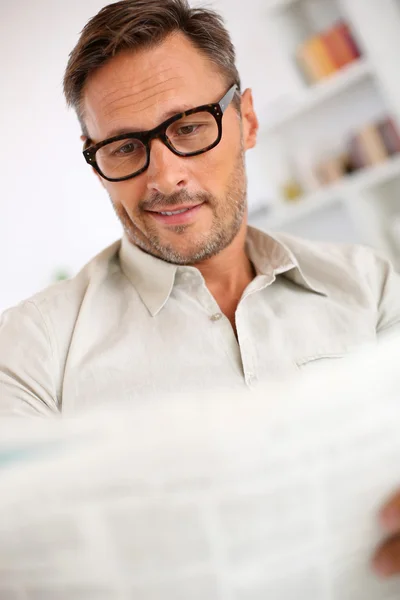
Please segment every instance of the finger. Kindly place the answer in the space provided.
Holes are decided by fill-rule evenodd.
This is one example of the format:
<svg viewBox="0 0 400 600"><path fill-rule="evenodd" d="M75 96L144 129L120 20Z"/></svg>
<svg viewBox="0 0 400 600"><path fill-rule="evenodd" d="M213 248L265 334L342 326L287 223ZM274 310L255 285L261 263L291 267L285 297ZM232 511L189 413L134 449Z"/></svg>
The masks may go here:
<svg viewBox="0 0 400 600"><path fill-rule="evenodd" d="M379 547L373 558L373 566L377 573L383 577L387 577L400 574L400 536L394 536L390 538Z"/></svg>
<svg viewBox="0 0 400 600"><path fill-rule="evenodd" d="M380 512L380 520L382 525L387 532L391 533L395 533L400 532L400 492L395 493L385 505Z"/></svg>

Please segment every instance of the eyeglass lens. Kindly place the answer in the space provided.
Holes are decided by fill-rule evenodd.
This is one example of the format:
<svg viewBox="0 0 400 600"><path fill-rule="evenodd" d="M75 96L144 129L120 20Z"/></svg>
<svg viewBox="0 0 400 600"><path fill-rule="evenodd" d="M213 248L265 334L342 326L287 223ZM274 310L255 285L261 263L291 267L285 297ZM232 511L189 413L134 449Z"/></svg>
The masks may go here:
<svg viewBox="0 0 400 600"><path fill-rule="evenodd" d="M187 154L198 153L214 144L218 138L219 132L217 121L211 113L204 111L185 116L171 124L166 131L169 144L180 153ZM99 149L96 154L96 160L102 173L107 177L114 179L124 178L139 172L147 163L147 151L145 146L140 140L133 138L126 138L108 144Z"/></svg>

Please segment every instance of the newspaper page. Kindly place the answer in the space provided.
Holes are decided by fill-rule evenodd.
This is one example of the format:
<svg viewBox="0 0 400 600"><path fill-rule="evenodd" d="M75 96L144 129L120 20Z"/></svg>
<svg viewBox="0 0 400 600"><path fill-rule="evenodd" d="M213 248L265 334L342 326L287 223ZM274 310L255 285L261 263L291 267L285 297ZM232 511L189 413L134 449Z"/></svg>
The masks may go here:
<svg viewBox="0 0 400 600"><path fill-rule="evenodd" d="M396 341L381 350L318 372L283 385L272 385L253 394L171 398L94 412L71 419L7 423L0 438L0 600L399 600L400 579L382 580L372 572L371 557L382 536L377 516L379 508L400 485L400 373L397 364L400 346Z"/></svg>

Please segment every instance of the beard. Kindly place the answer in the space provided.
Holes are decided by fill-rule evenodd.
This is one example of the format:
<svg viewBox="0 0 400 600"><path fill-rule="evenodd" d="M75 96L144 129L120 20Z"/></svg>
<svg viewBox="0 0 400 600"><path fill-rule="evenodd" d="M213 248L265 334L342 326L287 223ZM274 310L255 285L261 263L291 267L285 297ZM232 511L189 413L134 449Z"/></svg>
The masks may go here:
<svg viewBox="0 0 400 600"><path fill-rule="evenodd" d="M193 265L204 261L216 255L230 245L241 229L247 206L247 182L245 170L244 152L241 147L229 180L229 184L223 198L218 199L214 196L205 192L190 194L186 189L168 196L158 193L154 194L149 200L138 202L137 213L130 216L122 205L112 202L115 211L122 225L129 240L147 253L170 263L181 265ZM175 206L184 205L197 205L204 203L212 210L212 224L208 231L192 233L190 224L170 227L174 233L182 238L182 243L174 244L162 238L156 224L151 223L140 217L148 210L157 210L157 207L171 207L171 212Z"/></svg>

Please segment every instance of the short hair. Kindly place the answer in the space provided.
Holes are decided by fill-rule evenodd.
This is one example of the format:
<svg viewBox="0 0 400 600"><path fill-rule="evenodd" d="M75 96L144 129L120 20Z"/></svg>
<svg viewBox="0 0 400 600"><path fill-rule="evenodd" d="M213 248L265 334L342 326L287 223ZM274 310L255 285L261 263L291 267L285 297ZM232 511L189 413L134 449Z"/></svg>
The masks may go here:
<svg viewBox="0 0 400 600"><path fill-rule="evenodd" d="M119 53L128 50L134 51L153 47L163 42L169 35L180 32L186 36L198 50L206 56L226 80L227 85L236 84L240 91L240 79L236 64L235 49L221 16L212 10L204 8L191 8L187 0L121 0L106 6L86 24L75 47L70 54L64 77L64 92L68 106L75 109L84 134L87 135L84 117L82 100L85 85L90 75L104 65Z"/></svg>

